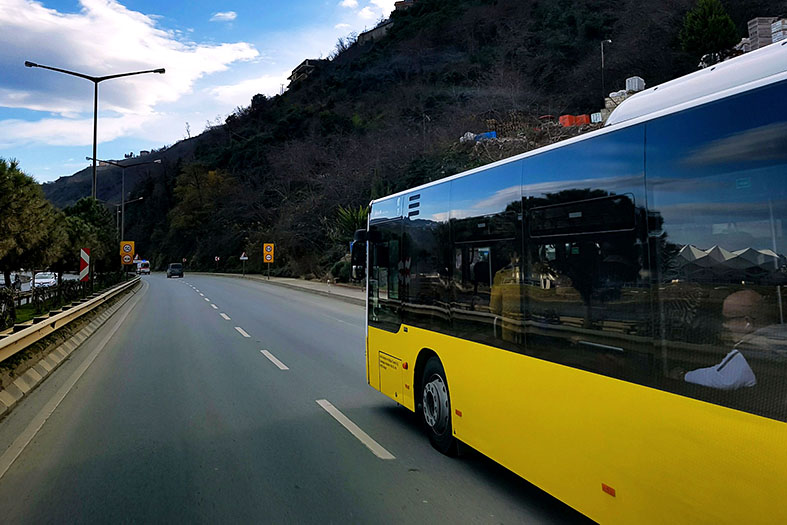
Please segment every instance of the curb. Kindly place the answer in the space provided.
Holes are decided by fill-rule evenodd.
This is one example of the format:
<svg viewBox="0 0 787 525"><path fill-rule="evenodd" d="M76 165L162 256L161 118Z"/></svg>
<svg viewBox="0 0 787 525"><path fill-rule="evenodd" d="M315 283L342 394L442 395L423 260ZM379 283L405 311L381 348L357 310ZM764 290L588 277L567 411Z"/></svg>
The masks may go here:
<svg viewBox="0 0 787 525"><path fill-rule="evenodd" d="M304 287L276 281L269 281L263 277L245 276L235 274L213 273L206 272L201 274L225 277L252 280L272 285L322 296L344 301L359 306L365 306L366 302L362 299ZM201 273L195 272L198 276Z"/></svg>
<svg viewBox="0 0 787 525"><path fill-rule="evenodd" d="M92 320L88 324L50 352L24 373L18 377L4 389L0 391L0 419L6 415L26 396L32 391L66 360L86 340L99 328L119 309L130 299L130 294L126 294L124 298L111 306ZM130 291L136 294L136 287L131 287Z"/></svg>

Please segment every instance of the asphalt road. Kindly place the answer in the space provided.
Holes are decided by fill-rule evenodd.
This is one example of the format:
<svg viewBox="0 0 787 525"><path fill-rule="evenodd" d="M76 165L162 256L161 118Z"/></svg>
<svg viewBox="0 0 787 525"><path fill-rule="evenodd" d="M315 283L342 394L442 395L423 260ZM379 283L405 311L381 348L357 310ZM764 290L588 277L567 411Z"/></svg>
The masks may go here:
<svg viewBox="0 0 787 525"><path fill-rule="evenodd" d="M167 279L156 274L143 278L143 288L36 391L0 423L0 453L7 459L14 444L29 442L0 479L0 515L5 523L88 522L181 522L374 523L429 522L470 523L561 523L583 520L574 511L478 453L466 448L459 459L446 458L433 450L421 432L415 416L369 387L365 381L363 308L336 300L246 280L206 276ZM330 414L325 399L394 459L381 459ZM43 421L58 394L66 395L36 433L36 421ZM80 369L85 371L68 391Z"/></svg>

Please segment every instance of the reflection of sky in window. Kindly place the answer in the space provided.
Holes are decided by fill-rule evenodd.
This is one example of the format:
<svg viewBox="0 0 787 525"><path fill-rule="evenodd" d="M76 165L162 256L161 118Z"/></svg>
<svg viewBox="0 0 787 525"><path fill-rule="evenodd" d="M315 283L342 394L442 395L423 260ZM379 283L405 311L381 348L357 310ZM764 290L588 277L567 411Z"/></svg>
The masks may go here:
<svg viewBox="0 0 787 525"><path fill-rule="evenodd" d="M787 125L783 121L787 108L785 89L783 85L765 89L656 120L648 124L647 165L646 169L651 211L661 214L669 241L680 244L692 244L706 249L716 244L730 250L748 248L786 250L782 224L787 208L785 185L787 174Z"/></svg>
<svg viewBox="0 0 787 525"><path fill-rule="evenodd" d="M449 190L450 184L446 182L420 190L416 192L408 194L403 202L405 218L408 214L408 212L418 210L419 214L411 218L411 220L429 220L441 222L447 220L449 207ZM415 202L420 202L419 208L409 209L409 205ZM419 199L411 202L409 198L414 195L420 195Z"/></svg>
<svg viewBox="0 0 787 525"><path fill-rule="evenodd" d="M396 197L375 203L372 207L370 219L372 223L400 217L401 213L400 207L404 197Z"/></svg>
<svg viewBox="0 0 787 525"><path fill-rule="evenodd" d="M524 171L524 195L537 196L545 193L555 193L570 189L604 190L613 193L631 191L632 187L642 184L644 131L644 126L634 126L557 149L526 159Z"/></svg>
<svg viewBox="0 0 787 525"><path fill-rule="evenodd" d="M521 197L521 184L522 162L514 162L452 181L451 186L451 218L458 219L496 214L505 210L508 204L519 201Z"/></svg>

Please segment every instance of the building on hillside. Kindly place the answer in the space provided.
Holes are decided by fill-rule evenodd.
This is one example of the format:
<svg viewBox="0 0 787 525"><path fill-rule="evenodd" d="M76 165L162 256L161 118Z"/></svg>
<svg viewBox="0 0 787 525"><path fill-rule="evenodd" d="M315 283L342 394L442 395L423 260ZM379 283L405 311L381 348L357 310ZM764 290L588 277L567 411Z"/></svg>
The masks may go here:
<svg viewBox="0 0 787 525"><path fill-rule="evenodd" d="M410 7L415 4L416 0L401 0L396 2L395 1L394 6L395 10L400 11L406 10Z"/></svg>
<svg viewBox="0 0 787 525"><path fill-rule="evenodd" d="M150 151L148 150L140 150L139 155L140 157L149 155L150 153Z"/></svg>
<svg viewBox="0 0 787 525"><path fill-rule="evenodd" d="M757 17L748 21L748 26L750 46L750 50L753 51L766 46L772 43L772 24L779 19L776 17Z"/></svg>
<svg viewBox="0 0 787 525"><path fill-rule="evenodd" d="M303 80L312 74L316 68L329 61L323 59L306 59L297 66L292 72L288 79L291 85L296 82Z"/></svg>
<svg viewBox="0 0 787 525"><path fill-rule="evenodd" d="M771 30L772 42L775 43L787 39L787 19L783 18L775 21L771 24Z"/></svg>
<svg viewBox="0 0 787 525"><path fill-rule="evenodd" d="M386 35L389 30L393 25L393 21L389 20L384 20L377 26L371 30L360 33L357 38L356 42L360 45L373 42L380 39Z"/></svg>

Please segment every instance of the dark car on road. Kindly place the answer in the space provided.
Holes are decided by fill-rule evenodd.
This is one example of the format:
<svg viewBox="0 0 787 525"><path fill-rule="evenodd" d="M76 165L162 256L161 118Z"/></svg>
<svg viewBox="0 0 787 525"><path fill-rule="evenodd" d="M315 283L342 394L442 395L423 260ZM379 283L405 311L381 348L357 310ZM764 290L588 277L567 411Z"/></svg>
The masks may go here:
<svg viewBox="0 0 787 525"><path fill-rule="evenodd" d="M168 265L167 272L167 278L178 276L176 277L183 277L184 275L183 271L183 267L181 263L172 263Z"/></svg>

